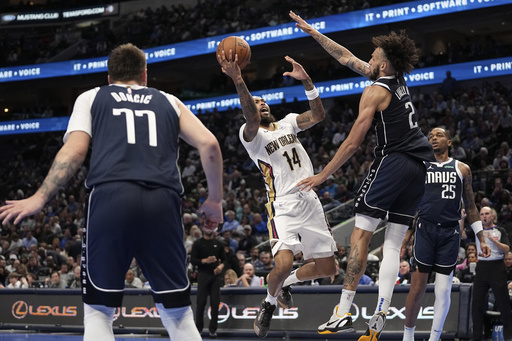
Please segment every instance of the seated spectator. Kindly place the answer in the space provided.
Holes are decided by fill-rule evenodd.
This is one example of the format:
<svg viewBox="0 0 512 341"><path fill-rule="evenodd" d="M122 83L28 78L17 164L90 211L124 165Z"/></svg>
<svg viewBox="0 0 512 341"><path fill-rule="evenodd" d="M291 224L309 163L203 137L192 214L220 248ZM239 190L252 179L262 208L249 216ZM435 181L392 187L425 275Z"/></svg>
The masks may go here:
<svg viewBox="0 0 512 341"><path fill-rule="evenodd" d="M476 272L475 273L476 265L477 261L478 263L478 257L476 252L469 252L467 258L467 267L462 270L458 270L456 275L462 283L472 283L474 279Z"/></svg>
<svg viewBox="0 0 512 341"><path fill-rule="evenodd" d="M68 288L73 289L81 288L82 286L81 281L80 266L75 266L73 270L73 277L70 278L68 284Z"/></svg>
<svg viewBox="0 0 512 341"><path fill-rule="evenodd" d="M244 251L245 253L249 254L250 250L258 244L256 237L252 235L252 228L251 226L247 224L247 225L243 226L242 231L243 229L243 234L241 234L238 243L238 250Z"/></svg>
<svg viewBox="0 0 512 341"><path fill-rule="evenodd" d="M396 284L410 284L410 274L411 276L410 269L410 265L408 261L403 259L400 263L399 269L399 273Z"/></svg>
<svg viewBox="0 0 512 341"><path fill-rule="evenodd" d="M242 271L246 262L246 258L244 253L243 252L239 250L236 254L238 261L240 272L241 273L237 275L240 276L242 273Z"/></svg>
<svg viewBox="0 0 512 341"><path fill-rule="evenodd" d="M25 236L22 240L22 245L28 249L30 249L30 245L38 245L38 243L37 239L32 236L32 231L28 230L25 235Z"/></svg>
<svg viewBox="0 0 512 341"><path fill-rule="evenodd" d="M268 236L269 230L268 232L267 224L263 219L260 213L255 213L253 216L252 229L253 227L253 234L259 237L263 240L268 240Z"/></svg>
<svg viewBox="0 0 512 341"><path fill-rule="evenodd" d="M477 251L476 244L477 243L471 242L466 245L466 256L464 260L460 265L459 263L456 267L456 270L464 270L468 265L468 257L469 253L475 253L475 255Z"/></svg>
<svg viewBox="0 0 512 341"><path fill-rule="evenodd" d="M273 268L274 267L274 263L273 258L271 252L267 251L261 251L259 255L259 259L261 263L261 265L257 267L255 267L255 271L261 272L264 271L270 272Z"/></svg>
<svg viewBox="0 0 512 341"><path fill-rule="evenodd" d="M255 247L253 247L250 252L250 257L249 262L254 266L252 267L257 268L262 266L262 264L259 258L260 251L259 248Z"/></svg>
<svg viewBox="0 0 512 341"><path fill-rule="evenodd" d="M224 220L223 226L220 232L221 234L225 231L228 230L232 231L236 231L239 225L240 225L239 221L235 219L235 211L229 209L226 213L225 222Z"/></svg>
<svg viewBox="0 0 512 341"><path fill-rule="evenodd" d="M236 287L237 285L238 276L234 270L232 269L227 269L224 275L224 287Z"/></svg>
<svg viewBox="0 0 512 341"><path fill-rule="evenodd" d="M143 282L137 277L136 277L131 269L129 269L126 274L125 281L125 288L139 288L137 289L143 288Z"/></svg>
<svg viewBox="0 0 512 341"><path fill-rule="evenodd" d="M50 277L45 279L45 283L48 288L57 288L62 289L66 288L67 283L66 283L62 280L60 275L58 271L54 270L53 272L52 270Z"/></svg>
<svg viewBox="0 0 512 341"><path fill-rule="evenodd" d="M253 265L249 263L244 264L243 273L237 280L237 285L240 287L263 286L264 280L264 279L255 275L255 271Z"/></svg>
<svg viewBox="0 0 512 341"><path fill-rule="evenodd" d="M20 280L19 279L20 275L15 272L11 272L10 274L9 272L8 278L9 284L5 287L8 289L13 289L28 288L28 285L26 284L22 284Z"/></svg>
<svg viewBox="0 0 512 341"><path fill-rule="evenodd" d="M224 246L226 257L225 265L224 269L230 269L234 270L238 277L239 276L240 276L242 272L242 268L240 268L238 258L236 254L231 247L228 246L227 241L223 240L222 243Z"/></svg>
<svg viewBox="0 0 512 341"><path fill-rule="evenodd" d="M238 251L238 242L233 238L232 237L232 231L230 230L224 230L221 234L227 244L230 249L234 252Z"/></svg>

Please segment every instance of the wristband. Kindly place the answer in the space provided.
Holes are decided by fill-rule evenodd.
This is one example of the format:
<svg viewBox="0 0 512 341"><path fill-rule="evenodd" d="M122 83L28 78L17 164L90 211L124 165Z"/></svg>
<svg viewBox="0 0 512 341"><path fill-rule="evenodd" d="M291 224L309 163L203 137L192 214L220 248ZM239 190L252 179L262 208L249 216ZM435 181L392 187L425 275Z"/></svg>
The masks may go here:
<svg viewBox="0 0 512 341"><path fill-rule="evenodd" d="M480 221L478 221L471 224L471 228L472 228L475 234L475 237L477 233L483 230L482 222Z"/></svg>
<svg viewBox="0 0 512 341"><path fill-rule="evenodd" d="M306 90L305 93L308 99L309 100L313 100L320 96L317 88L315 87L311 90Z"/></svg>

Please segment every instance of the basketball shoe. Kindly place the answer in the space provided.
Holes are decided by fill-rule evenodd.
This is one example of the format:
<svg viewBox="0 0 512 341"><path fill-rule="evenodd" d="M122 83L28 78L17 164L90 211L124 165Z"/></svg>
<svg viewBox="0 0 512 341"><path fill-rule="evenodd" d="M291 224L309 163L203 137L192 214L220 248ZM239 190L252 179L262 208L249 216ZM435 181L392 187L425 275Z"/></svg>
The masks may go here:
<svg viewBox="0 0 512 341"><path fill-rule="evenodd" d="M254 330L257 336L264 338L267 336L270 327L270 323L276 306L264 300L261 303L260 309L258 313L254 322Z"/></svg>
<svg viewBox="0 0 512 341"><path fill-rule="evenodd" d="M277 302L284 308L291 308L293 305L293 298L291 294L292 291L290 286L286 286L281 289L277 297Z"/></svg>
<svg viewBox="0 0 512 341"><path fill-rule="evenodd" d="M351 314L347 313L341 316L340 317L337 313L338 306L336 306L334 310L333 314L329 320L329 321L319 326L317 330L319 334L329 334L349 332L355 332L353 327Z"/></svg>
<svg viewBox="0 0 512 341"><path fill-rule="evenodd" d="M358 341L378 341L382 331L384 328L386 321L386 315L383 311L373 315L368 324L368 328L364 335L359 338Z"/></svg>

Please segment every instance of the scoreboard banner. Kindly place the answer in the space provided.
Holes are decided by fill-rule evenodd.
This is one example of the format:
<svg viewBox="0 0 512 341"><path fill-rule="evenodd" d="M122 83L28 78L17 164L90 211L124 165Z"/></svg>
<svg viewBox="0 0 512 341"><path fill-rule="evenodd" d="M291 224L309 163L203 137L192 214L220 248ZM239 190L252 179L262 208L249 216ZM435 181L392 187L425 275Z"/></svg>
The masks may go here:
<svg viewBox="0 0 512 341"><path fill-rule="evenodd" d="M438 1L415 1L350 12L318 18L306 18L310 24L323 33L344 31L385 24L479 9L512 4L512 0L442 0ZM145 49L148 64L173 60L206 54L213 54L221 40L230 35L237 35L243 38L252 46L306 37L307 35L295 26L294 21L290 23L244 31L157 47ZM107 72L107 63L108 55L103 57L59 62L0 68L0 83L18 81L56 77L81 75L93 73ZM17 20L15 14L2 14L2 20ZM69 15L85 14L89 11L71 10ZM52 17L60 13L35 15L34 18L47 16ZM117 13L117 7L113 7L113 13Z"/></svg>

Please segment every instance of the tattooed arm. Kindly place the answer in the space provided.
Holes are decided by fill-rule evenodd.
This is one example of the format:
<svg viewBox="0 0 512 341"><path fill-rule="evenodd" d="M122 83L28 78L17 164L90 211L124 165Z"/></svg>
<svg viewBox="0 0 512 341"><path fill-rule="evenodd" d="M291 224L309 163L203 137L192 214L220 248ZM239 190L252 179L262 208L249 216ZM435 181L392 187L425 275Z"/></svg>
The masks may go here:
<svg viewBox="0 0 512 341"><path fill-rule="evenodd" d="M471 170L469 166L462 162L458 162L459 171L460 171L463 177L463 188L462 197L467 215L467 219L472 226L472 228L474 223L480 222L480 218L479 213L474 201L474 196L472 188L472 174ZM476 233L476 237L479 240L482 252L483 253L479 255L487 258L490 254L490 249L486 242L482 231L480 227L480 231Z"/></svg>
<svg viewBox="0 0 512 341"><path fill-rule="evenodd" d="M261 120L258 108L242 77L240 69L237 62L238 60L238 55L235 55L235 59L232 58L232 50L230 52L229 61L226 56L223 50L221 54L217 55L217 59L224 73L230 77L233 81L239 96L241 106L243 114L246 120L246 125L244 129L244 139L249 142L253 140L258 131Z"/></svg>
<svg viewBox="0 0 512 341"><path fill-rule="evenodd" d="M363 61L352 54L348 49L332 40L319 32L310 25L303 19L292 11L289 14L292 19L296 21L296 26L306 33L310 35L333 57L340 63L348 67L355 72L367 78L371 75L368 63Z"/></svg>
<svg viewBox="0 0 512 341"><path fill-rule="evenodd" d="M82 131L73 131L70 135L67 141L57 154L50 170L43 183L34 195L24 200L6 201L6 205L0 207L0 220L3 220L3 225L7 224L10 220L14 219L14 224L18 224L24 217L32 215L36 213L42 209L47 201L63 186L82 164L87 154L90 138L88 134Z"/></svg>

